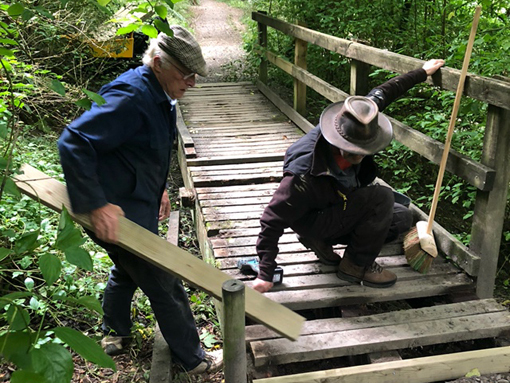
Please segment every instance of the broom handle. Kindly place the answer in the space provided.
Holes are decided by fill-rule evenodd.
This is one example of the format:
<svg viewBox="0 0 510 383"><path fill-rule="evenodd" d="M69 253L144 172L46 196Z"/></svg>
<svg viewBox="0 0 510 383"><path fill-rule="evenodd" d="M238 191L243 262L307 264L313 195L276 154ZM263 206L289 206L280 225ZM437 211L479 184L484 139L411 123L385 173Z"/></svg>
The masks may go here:
<svg viewBox="0 0 510 383"><path fill-rule="evenodd" d="M481 7L477 6L476 8L471 30L466 50L460 77L458 85L448 129L441 162L435 188L430 212L428 220L426 232L431 235L432 231L432 227L435 215L446 164L450 148L456 120L466 77L476 32L481 11Z"/></svg>

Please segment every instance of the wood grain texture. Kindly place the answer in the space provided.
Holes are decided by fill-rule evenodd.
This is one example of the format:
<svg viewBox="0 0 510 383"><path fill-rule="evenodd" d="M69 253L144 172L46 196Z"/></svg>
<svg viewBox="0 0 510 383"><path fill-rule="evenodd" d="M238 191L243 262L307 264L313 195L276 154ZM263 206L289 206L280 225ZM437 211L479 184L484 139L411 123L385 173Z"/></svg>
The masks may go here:
<svg viewBox="0 0 510 383"><path fill-rule="evenodd" d="M476 366L481 374L504 373L510 371L510 347L503 347L499 348L462 352L452 354L410 359L401 361L390 362L373 365L366 365L298 374L254 380L254 383L372 383L427 383L460 378L464 376Z"/></svg>

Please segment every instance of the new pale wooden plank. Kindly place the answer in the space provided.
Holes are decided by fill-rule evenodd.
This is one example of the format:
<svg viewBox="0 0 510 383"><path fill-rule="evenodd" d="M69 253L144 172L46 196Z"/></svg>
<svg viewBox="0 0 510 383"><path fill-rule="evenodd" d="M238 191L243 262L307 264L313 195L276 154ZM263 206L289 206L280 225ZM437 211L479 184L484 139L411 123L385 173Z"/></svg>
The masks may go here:
<svg viewBox="0 0 510 383"><path fill-rule="evenodd" d="M119 221L119 245L148 261L160 267L193 285L198 287L221 301L222 297L222 284L231 277L174 245L170 244L166 240L126 219L121 217ZM266 325L290 339L298 339L304 318L249 288L246 291L246 313L251 318ZM24 165L22 169L24 173L17 176L17 186L26 194L35 199L40 200L45 205L57 211L61 211L62 206L66 206L68 210L72 211L68 200L66 186L28 165ZM81 225L90 229L91 225L87 215L78 215L73 215L73 219Z"/></svg>
<svg viewBox="0 0 510 383"><path fill-rule="evenodd" d="M252 382L257 383L374 383L428 383L460 378L464 376L474 368L478 369L482 375L508 372L510 368L510 347L499 348L471 351L391 362L374 365L367 365L290 375L280 377L257 379Z"/></svg>

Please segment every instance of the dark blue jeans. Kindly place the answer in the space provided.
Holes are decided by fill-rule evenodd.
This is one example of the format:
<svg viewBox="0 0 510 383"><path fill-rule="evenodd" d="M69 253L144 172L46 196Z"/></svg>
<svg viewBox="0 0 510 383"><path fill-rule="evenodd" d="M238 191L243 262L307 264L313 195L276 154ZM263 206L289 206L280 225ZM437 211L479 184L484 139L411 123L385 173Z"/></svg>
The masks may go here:
<svg viewBox="0 0 510 383"><path fill-rule="evenodd" d="M186 370L194 369L204 358L205 354L200 345L200 341L192 312L191 311L187 295L180 280L163 270L117 246L98 241L92 233L91 238L107 250L108 254L114 263L105 290L102 305L104 313L102 328L106 335L110 333L121 336L130 336L132 324L131 317L131 303L135 290L139 287L148 297L157 320L162 334L168 344L173 356L181 363Z"/></svg>

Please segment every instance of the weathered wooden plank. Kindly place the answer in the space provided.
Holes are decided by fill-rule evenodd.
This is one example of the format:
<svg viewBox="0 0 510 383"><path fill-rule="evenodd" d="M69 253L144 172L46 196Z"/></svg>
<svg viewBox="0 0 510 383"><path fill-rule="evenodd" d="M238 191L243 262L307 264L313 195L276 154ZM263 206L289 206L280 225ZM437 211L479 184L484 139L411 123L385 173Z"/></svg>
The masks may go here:
<svg viewBox="0 0 510 383"><path fill-rule="evenodd" d="M306 85L299 81L295 79L294 82L294 108L298 113L302 115L306 115ZM307 62L306 58L307 54L307 49L308 45L306 41L302 41L296 38L295 45L294 64L298 67L305 69L307 68ZM298 24L305 26L304 22Z"/></svg>
<svg viewBox="0 0 510 383"><path fill-rule="evenodd" d="M210 211L210 214L206 215L206 221L220 221L241 220L260 219L263 209L259 210L238 212L230 213L224 213L220 210L214 211ZM253 182L259 181L260 182L266 180L271 181L275 181L276 177L266 177L255 178L245 177L244 180L254 180ZM214 183L219 185L219 182Z"/></svg>
<svg viewBox="0 0 510 383"><path fill-rule="evenodd" d="M233 140L227 142L223 142L215 140L210 140L213 141L208 143L204 140L199 141L195 146L196 150L202 152L219 152L227 150L245 151L250 150L266 151L271 150L278 150L282 149L286 150L294 141L285 136L286 137L274 137L270 140L265 140L265 135L263 136L258 136L258 140L253 140L253 137L243 136L239 136Z"/></svg>
<svg viewBox="0 0 510 383"><path fill-rule="evenodd" d="M119 218L119 246L120 246L193 285L198 287L218 299L222 299L221 287L223 282L230 279L228 275L174 245L123 217ZM296 339L299 335L304 318L283 307L251 289L246 289L246 314L255 320L265 324L291 339ZM25 164L22 168L23 174L17 175L16 184L24 193L57 211L61 211L63 205L72 212L69 202L65 185L49 177L43 173ZM73 219L81 225L90 229L92 228L87 215L73 215Z"/></svg>
<svg viewBox="0 0 510 383"><path fill-rule="evenodd" d="M235 170L235 171L239 170L241 171L247 169L260 168L273 167L283 169L283 161L277 161L273 162L262 162L246 164L241 163L239 164L217 165L201 166L189 166L190 171L210 171L229 169ZM224 188L216 188L212 192L223 193L228 189ZM199 194L202 192L203 188L197 188L197 193ZM260 190L260 188L256 189L249 189L251 190Z"/></svg>
<svg viewBox="0 0 510 383"><path fill-rule="evenodd" d="M335 270L330 268L331 273L323 274L314 274L294 276L284 277L283 283L275 286L271 289L271 293L287 293L297 291L305 291L307 294L316 291L320 293L321 289L332 288L346 286L352 286L352 283L339 279L336 275ZM419 273L409 267L388 267L397 277L400 283L412 281L427 281L429 278L441 276L447 279L449 275L454 275L458 274L458 270L454 266L443 263L435 263L431 268L427 276ZM252 286L252 281L246 281L247 286ZM231 275L234 274L240 276L242 274L227 272ZM311 302L312 306L317 303ZM317 307L325 307L323 306L314 306Z"/></svg>
<svg viewBox="0 0 510 383"><path fill-rule="evenodd" d="M284 126L277 124L265 124L265 126L246 126L243 128L235 129L214 127L214 129L202 129L199 127L190 126L189 131L193 138L211 138L220 137L231 138L247 136L261 136L279 134L283 137L287 133L294 133L297 131L288 125Z"/></svg>
<svg viewBox="0 0 510 383"><path fill-rule="evenodd" d="M257 85L261 92L272 102L300 128L305 132L310 131L314 126L307 120L303 117L296 111L282 100L279 96L263 83L258 80Z"/></svg>
<svg viewBox="0 0 510 383"><path fill-rule="evenodd" d="M281 364L306 361L379 351L414 347L497 336L510 328L509 316L507 312L496 312L494 313L482 313L471 316L453 317L422 322L404 323L388 326L358 330L349 330L335 333L302 336L299 341L294 343L279 339L262 341L255 341L250 343L254 356L255 367L270 364Z"/></svg>
<svg viewBox="0 0 510 383"><path fill-rule="evenodd" d="M250 246L248 247L232 247L218 248L214 249L214 255L216 259L225 258L244 256L253 256L257 255L254 246ZM279 245L280 253L295 253L302 252L304 248L300 243L295 242L291 243L285 243Z"/></svg>
<svg viewBox="0 0 510 383"><path fill-rule="evenodd" d="M298 67L270 51L266 51L264 52L266 59L293 77L333 102L341 101L348 97L348 93L342 91L304 69Z"/></svg>
<svg viewBox="0 0 510 383"><path fill-rule="evenodd" d="M224 88L219 89L210 89L204 92L196 90L194 91L186 92L186 94L181 100L181 102L187 102L189 98L198 99L210 98L214 97L219 100L238 97L242 95L246 97L252 96L257 97L258 93L255 89L251 89L233 88L229 90Z"/></svg>
<svg viewBox="0 0 510 383"><path fill-rule="evenodd" d="M481 190L492 190L495 179L495 170L476 161L450 148L446 168L449 172L457 175L468 182L472 185ZM444 148L444 144L431 138L424 134L407 126L396 119L389 117L394 130L395 139L414 151L436 164L439 164Z"/></svg>
<svg viewBox="0 0 510 383"><path fill-rule="evenodd" d="M270 133L255 135L249 135L227 136L222 138L221 142L214 141L213 143L215 146L222 145L226 145L237 144L240 142L244 142L249 143L253 145L266 145L273 141L279 142L282 141L286 141L292 143L296 141L303 136L302 134L298 134L291 132L282 132L278 133ZM210 136L202 137L198 135L194 135L195 145L198 147L202 145L211 145L211 141Z"/></svg>
<svg viewBox="0 0 510 383"><path fill-rule="evenodd" d="M290 122L284 121L277 122L251 122L243 123L232 125L213 125L189 126L189 128L195 132L199 132L216 131L220 130L225 131L239 131L256 129L269 128L273 128L275 133L277 133L287 129L297 133L303 133L295 125Z"/></svg>
<svg viewBox="0 0 510 383"><path fill-rule="evenodd" d="M288 35L311 43L353 59L401 74L422 66L424 61L385 50L371 47L363 44L335 37L296 25L291 24L257 12L252 12L252 19L281 31ZM507 109L510 109L510 84L504 81L482 77L472 74L467 74L464 94L472 98ZM460 76L460 71L452 68L442 67L433 77L433 84L449 90L456 90Z"/></svg>
<svg viewBox="0 0 510 383"><path fill-rule="evenodd" d="M352 60L351 62L350 79L350 95L357 95L364 96L370 92L369 84L370 66L363 62L356 60Z"/></svg>
<svg viewBox="0 0 510 383"><path fill-rule="evenodd" d="M241 220L219 221L207 221L205 230L206 229L208 237L216 236L222 230L234 228L238 229L241 228L252 228L256 227L260 228L260 219L252 219L250 220Z"/></svg>
<svg viewBox="0 0 510 383"><path fill-rule="evenodd" d="M209 157L216 156L220 157L227 154L230 156L236 153L242 154L259 153L280 153L284 154L290 145L290 144L283 144L276 146L254 146L250 145L245 147L243 147L236 145L230 147L216 148L212 147L206 148L195 148L196 153L202 156L207 156Z"/></svg>
<svg viewBox="0 0 510 383"><path fill-rule="evenodd" d="M278 292L272 292L264 293L267 297L288 307L293 310L301 310L318 308L323 307L333 307L342 305L359 304L417 298L450 294L460 291L471 290L474 288L474 283L469 277L464 274L455 274L447 277L445 275L431 276L414 280L401 281L397 281L393 287L385 289L375 289L357 285L353 285L329 288L325 288L318 290L294 290Z"/></svg>
<svg viewBox="0 0 510 383"><path fill-rule="evenodd" d="M236 179L230 177L227 179L221 176L204 177L200 177L194 178L194 184L196 187L207 186L218 186L236 184L242 182L247 183L251 183L274 182L280 180L282 176L280 172L273 171L267 174L255 175L239 175L234 178Z"/></svg>
<svg viewBox="0 0 510 383"><path fill-rule="evenodd" d="M263 115L244 115L246 116L233 117L217 118L213 120L209 118L205 117L201 118L186 119L187 124L194 124L198 125L203 124L201 123L210 125L214 123L219 124L231 124L247 122L248 123L256 121L263 122L269 122L274 121L273 119Z"/></svg>
<svg viewBox="0 0 510 383"><path fill-rule="evenodd" d="M269 183L265 184L243 185L237 185L221 187L220 188L216 187L211 188L205 187L196 188L197 195L208 194L218 193L235 192L248 192L264 190L274 190L278 187L278 183Z"/></svg>
<svg viewBox="0 0 510 383"><path fill-rule="evenodd" d="M271 291L281 291L289 289L306 289L319 288L327 286L331 287L334 286L347 285L347 283L340 282L336 276L337 267L324 265L316 260L300 264L278 264L282 267L284 274L284 284L276 286ZM396 275L401 279L412 279L416 277L407 267L407 263L404 256L399 257L386 257L380 262L383 267L390 268L395 268L399 267L403 270ZM253 280L256 275L246 275L242 273L237 268L222 269L224 268L218 267L223 271L236 279L247 281ZM445 269L435 268L432 275L436 275L444 273ZM309 276L316 276L318 275L324 275L324 277L309 278ZM251 283L247 282L248 286Z"/></svg>
<svg viewBox="0 0 510 383"><path fill-rule="evenodd" d="M261 173L269 172L279 174L277 173L282 173L282 166L255 166L251 169L229 169L227 166L220 170L207 170L209 169L201 170L196 170L192 168L190 170L192 176L197 178L202 177L208 177L226 175L230 175L237 176L243 174L243 175L247 174L258 175Z"/></svg>
<svg viewBox="0 0 510 383"><path fill-rule="evenodd" d="M262 162L275 161L282 161L285 155L281 153L271 154L263 153L265 154L251 154L247 155L227 156L219 158L217 157L205 157L194 159L187 160L188 166L218 165L223 164L248 163Z"/></svg>
<svg viewBox="0 0 510 383"><path fill-rule="evenodd" d="M235 235L245 228L238 231L231 230L225 231L225 235L218 235L213 238L210 238L210 242L215 249L226 247L230 248L239 247L255 246L259 234L254 229L250 235L243 233L240 235ZM292 230L286 230L284 234L280 238L278 242L280 246L289 243L296 243L299 248L305 249L305 247L298 242L296 235ZM403 254L402 242L394 242L387 244L382 248L380 253L385 255L392 254ZM334 249L346 247L343 245L335 245Z"/></svg>
<svg viewBox="0 0 510 383"><path fill-rule="evenodd" d="M267 205L272 198L272 195L265 195L267 196L255 197L249 197L243 198L239 197L230 199L218 199L200 200L200 207L218 207L216 208L227 206L260 204Z"/></svg>
<svg viewBox="0 0 510 383"><path fill-rule="evenodd" d="M240 247L255 246L256 242L258 238L258 235L251 236L237 236L227 237L229 236L222 237L218 237L210 238L210 242L212 246L216 249L226 247L230 248L235 247ZM282 235L279 240L279 244L292 243L298 243L295 233L289 232ZM304 249L302 245L300 246Z"/></svg>
<svg viewBox="0 0 510 383"><path fill-rule="evenodd" d="M254 205L226 206L219 208L218 207L204 208L202 210L205 216L218 214L219 213L223 214L238 213L250 213L261 214L265 208L266 204L257 204L259 205Z"/></svg>
<svg viewBox="0 0 510 383"><path fill-rule="evenodd" d="M218 248L214 249L214 254L217 259L244 256L253 256L257 255L255 251L255 246L249 246L247 247L232 247ZM283 243L279 244L279 254L283 254L287 253L292 254L297 254L303 252L304 247L298 242L291 242L289 243ZM379 257L399 255L403 254L402 248L401 244L393 244L382 247ZM334 245L334 250L338 252L341 256L346 245ZM209 223L205 224L209 226Z"/></svg>
<svg viewBox="0 0 510 383"><path fill-rule="evenodd" d="M248 81L241 81L235 83L229 82L225 82L203 83L198 83L195 87L188 90L189 92L206 90L209 88L216 89L219 87L224 87L226 88L235 86L237 88L241 87L242 88L252 88L253 86L252 82Z"/></svg>
<svg viewBox="0 0 510 383"><path fill-rule="evenodd" d="M505 307L498 303L493 299L488 299L484 300L472 300L468 301L422 308L401 310L369 315L344 318L331 318L305 321L302 330L302 336L363 329L397 325L403 323L414 323L439 319L444 319L474 315L482 313L492 313L506 311ZM281 336L261 325L252 325L246 327L246 342L270 339L281 339Z"/></svg>
<svg viewBox="0 0 510 383"><path fill-rule="evenodd" d="M463 377L476 366L482 375L486 375L498 373L507 373L510 369L510 347L497 348L463 352L390 362L374 365L367 365L289 375L279 377L255 379L253 383L375 383L429 383L439 381L452 380Z"/></svg>
<svg viewBox="0 0 510 383"><path fill-rule="evenodd" d="M253 103L248 104L228 105L222 105L220 106L211 104L200 108L189 108L189 106L199 105L200 103L195 103L186 104L188 108L183 110L186 116L188 116L192 118L196 116L200 117L205 116L210 116L215 119L218 116L233 116L246 114L255 112L269 114L279 113L277 109L273 105L268 102L264 103L258 103L254 106Z"/></svg>
<svg viewBox="0 0 510 383"><path fill-rule="evenodd" d="M183 120L182 113L179 106L177 106L177 123L176 123L180 139L182 143L182 145L186 148L195 146L194 145L193 139L190 135L187 127Z"/></svg>

